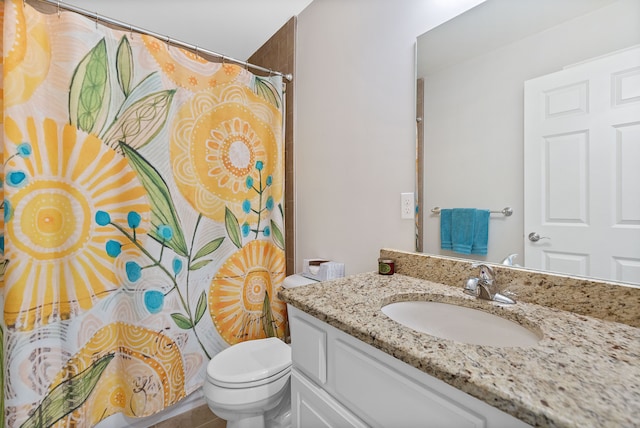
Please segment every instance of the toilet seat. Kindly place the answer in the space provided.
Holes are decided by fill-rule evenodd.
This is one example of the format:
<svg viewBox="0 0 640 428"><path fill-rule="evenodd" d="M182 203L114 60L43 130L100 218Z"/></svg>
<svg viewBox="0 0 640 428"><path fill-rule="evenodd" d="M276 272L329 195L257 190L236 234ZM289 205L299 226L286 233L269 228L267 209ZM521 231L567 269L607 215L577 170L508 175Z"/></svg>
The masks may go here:
<svg viewBox="0 0 640 428"><path fill-rule="evenodd" d="M274 382L280 378L289 374L291 366L291 348L280 339L272 337L271 338L252 340L239 343L224 350L214 356L207 366L207 377L209 382L220 387L233 389L240 388L248 388Z"/></svg>

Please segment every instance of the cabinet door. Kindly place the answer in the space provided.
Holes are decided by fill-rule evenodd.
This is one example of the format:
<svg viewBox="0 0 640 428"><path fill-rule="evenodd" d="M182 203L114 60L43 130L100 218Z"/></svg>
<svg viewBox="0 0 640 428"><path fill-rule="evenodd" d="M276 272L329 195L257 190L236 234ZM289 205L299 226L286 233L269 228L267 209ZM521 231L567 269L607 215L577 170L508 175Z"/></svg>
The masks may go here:
<svg viewBox="0 0 640 428"><path fill-rule="evenodd" d="M326 359L327 347L327 333L320 327L311 322L307 321L309 317L304 315L294 307L288 307L289 320L291 335L292 345L292 359L294 367L302 372L315 382L321 385L326 383L327 377L327 363Z"/></svg>
<svg viewBox="0 0 640 428"><path fill-rule="evenodd" d="M294 369L291 376L292 398L292 424L293 428L333 428L366 427L366 425L335 401L331 396L321 389L317 387Z"/></svg>

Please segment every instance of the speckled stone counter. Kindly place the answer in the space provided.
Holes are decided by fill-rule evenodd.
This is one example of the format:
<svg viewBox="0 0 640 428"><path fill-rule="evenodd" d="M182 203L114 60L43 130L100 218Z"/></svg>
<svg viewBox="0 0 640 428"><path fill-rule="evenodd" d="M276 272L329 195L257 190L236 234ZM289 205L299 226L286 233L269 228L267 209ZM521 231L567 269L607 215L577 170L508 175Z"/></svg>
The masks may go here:
<svg viewBox="0 0 640 428"><path fill-rule="evenodd" d="M630 427L640 425L640 329L625 324L607 321L522 301L510 306L476 299L463 293L461 288L399 274L386 276L375 273L364 273L332 281L279 291L282 300L335 327L477 398L534 426L551 427ZM536 346L527 348L501 348L465 344L438 338L404 327L384 315L380 309L384 304L404 300L424 300L458 304L484 310L517 322L540 334L542 338Z"/></svg>
<svg viewBox="0 0 640 428"><path fill-rule="evenodd" d="M491 264L497 281L509 292L514 293L516 300L564 310L605 320L623 323L640 328L640 288L621 285L617 283L536 271ZM449 257L407 252L390 249L383 249L379 251L381 257L395 260L395 272L456 287L463 287L467 278L477 276L479 270L473 267L473 261Z"/></svg>

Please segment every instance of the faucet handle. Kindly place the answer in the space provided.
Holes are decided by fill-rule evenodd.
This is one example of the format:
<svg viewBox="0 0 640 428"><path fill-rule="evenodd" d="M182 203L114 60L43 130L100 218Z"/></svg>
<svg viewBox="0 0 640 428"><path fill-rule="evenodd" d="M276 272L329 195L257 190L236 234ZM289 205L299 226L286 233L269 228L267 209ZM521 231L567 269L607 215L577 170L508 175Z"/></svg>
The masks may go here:
<svg viewBox="0 0 640 428"><path fill-rule="evenodd" d="M475 263L471 266L475 268L480 268L480 274L479 272L480 279L484 280L485 281L491 281L494 279L495 275L493 269L489 266L483 263Z"/></svg>

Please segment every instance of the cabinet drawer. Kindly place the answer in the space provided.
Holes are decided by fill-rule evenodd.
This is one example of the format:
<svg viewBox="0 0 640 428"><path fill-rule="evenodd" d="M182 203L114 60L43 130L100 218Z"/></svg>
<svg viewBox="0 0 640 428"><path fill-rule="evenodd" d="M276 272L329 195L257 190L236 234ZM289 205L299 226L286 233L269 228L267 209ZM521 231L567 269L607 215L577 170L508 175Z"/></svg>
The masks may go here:
<svg viewBox="0 0 640 428"><path fill-rule="evenodd" d="M324 330L313 325L302 317L309 317L309 316L288 305L288 314L290 322L290 329L292 345L292 359L294 368L298 369L314 381L320 384L325 384L327 380L327 334Z"/></svg>
<svg viewBox="0 0 640 428"><path fill-rule="evenodd" d="M292 422L293 428L346 428L353 427L364 428L366 425L344 408L323 390L316 386L302 375L293 370L291 375L292 407Z"/></svg>

